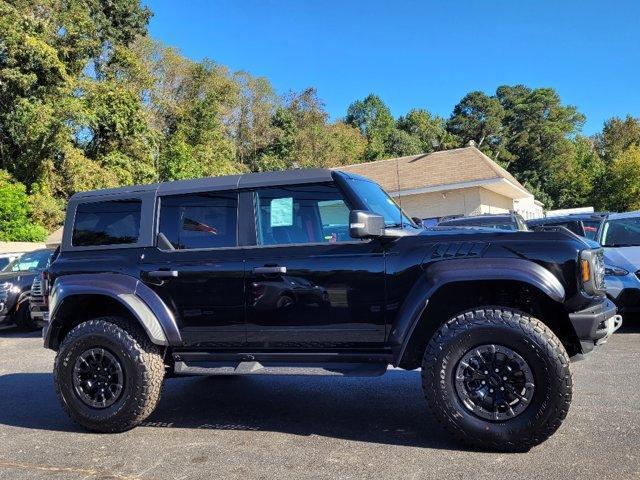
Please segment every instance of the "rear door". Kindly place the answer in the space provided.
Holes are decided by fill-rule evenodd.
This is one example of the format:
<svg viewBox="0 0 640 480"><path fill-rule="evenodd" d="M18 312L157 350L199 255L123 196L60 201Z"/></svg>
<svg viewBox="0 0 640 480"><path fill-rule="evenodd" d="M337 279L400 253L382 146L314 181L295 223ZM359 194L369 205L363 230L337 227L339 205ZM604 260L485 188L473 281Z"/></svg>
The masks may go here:
<svg viewBox="0 0 640 480"><path fill-rule="evenodd" d="M254 191L254 205L256 228L255 246L246 249L246 269L245 284L246 296L247 340L251 346L259 348L322 349L349 347L378 347L384 343L385 335L384 307L385 303L384 245L378 240L356 240L349 237L348 230L349 204L335 184L309 184L258 189Z"/></svg>
<svg viewBox="0 0 640 480"><path fill-rule="evenodd" d="M163 195L159 199L158 234L159 239L157 247L147 249L143 263L142 279L158 293L174 312L185 346L208 348L219 347L236 347L246 345L244 314L243 254L238 245L238 194L234 191L204 192L181 195Z"/></svg>

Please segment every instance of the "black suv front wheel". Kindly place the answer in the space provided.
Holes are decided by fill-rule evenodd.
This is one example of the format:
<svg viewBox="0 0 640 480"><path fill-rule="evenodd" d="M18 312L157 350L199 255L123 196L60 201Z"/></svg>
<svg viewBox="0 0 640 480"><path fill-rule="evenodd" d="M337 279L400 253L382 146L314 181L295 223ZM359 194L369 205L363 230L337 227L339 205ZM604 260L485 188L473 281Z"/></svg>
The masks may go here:
<svg viewBox="0 0 640 480"><path fill-rule="evenodd" d="M557 430L567 414L572 394L572 382L568 356L560 341L545 324L516 310L499 307L483 307L458 315L446 322L434 335L425 352L422 368L423 387L429 406L439 421L457 438L476 447L505 451L525 451L545 440Z"/></svg>
<svg viewBox="0 0 640 480"><path fill-rule="evenodd" d="M79 324L68 333L61 345L55 360L54 377L57 394L65 410L73 421L90 430L102 432L120 432L133 428L147 418L157 406L164 377L164 364L157 348L135 324L118 317L102 317Z"/></svg>

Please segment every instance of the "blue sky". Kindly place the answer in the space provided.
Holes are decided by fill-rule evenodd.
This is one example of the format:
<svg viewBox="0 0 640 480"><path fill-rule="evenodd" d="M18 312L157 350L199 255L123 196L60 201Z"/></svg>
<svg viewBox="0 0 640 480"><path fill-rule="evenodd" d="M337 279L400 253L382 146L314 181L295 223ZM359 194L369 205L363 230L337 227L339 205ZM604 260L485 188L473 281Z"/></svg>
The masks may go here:
<svg viewBox="0 0 640 480"><path fill-rule="evenodd" d="M207 57L234 70L245 70L254 75L268 77L278 93L315 86L333 120L344 116L348 105L372 92L381 96L396 117L417 106L448 117L456 103L469 91L478 90L493 94L498 85L522 83L532 87L550 86L558 90L564 102L575 105L588 117L583 132L590 134L600 130L604 121L611 116L640 115L640 1L574 0L449 1L261 0L145 0L154 13L150 26L151 36L177 48L189 57L197 60Z"/></svg>

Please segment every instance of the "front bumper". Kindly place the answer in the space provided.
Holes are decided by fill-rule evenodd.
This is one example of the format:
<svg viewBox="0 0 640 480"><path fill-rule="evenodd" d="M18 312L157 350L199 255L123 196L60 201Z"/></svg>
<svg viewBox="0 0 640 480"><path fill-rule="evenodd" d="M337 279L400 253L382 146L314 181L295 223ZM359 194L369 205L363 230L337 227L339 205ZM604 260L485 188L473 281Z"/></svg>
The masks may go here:
<svg viewBox="0 0 640 480"><path fill-rule="evenodd" d="M45 315L47 314L46 310L36 309L31 308L33 309L30 310L30 314L33 321L40 327L44 327L47 322L45 319Z"/></svg>
<svg viewBox="0 0 640 480"><path fill-rule="evenodd" d="M594 346L603 344L622 324L622 317L617 314L617 310L615 304L608 299L604 299L601 303L583 310L569 314L570 320L579 339L582 349L582 353L587 353L593 350Z"/></svg>
<svg viewBox="0 0 640 480"><path fill-rule="evenodd" d="M623 314L628 313L635 313L640 312L640 281L634 272L623 276L605 276L607 295L616 305L619 313Z"/></svg>

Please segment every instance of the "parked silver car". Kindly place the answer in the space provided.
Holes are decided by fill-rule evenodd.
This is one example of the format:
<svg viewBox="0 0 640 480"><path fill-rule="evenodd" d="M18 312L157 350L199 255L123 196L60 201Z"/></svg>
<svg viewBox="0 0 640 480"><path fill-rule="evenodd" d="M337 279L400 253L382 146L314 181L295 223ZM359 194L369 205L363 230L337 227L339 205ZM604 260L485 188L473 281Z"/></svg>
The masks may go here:
<svg viewBox="0 0 640 480"><path fill-rule="evenodd" d="M598 232L596 239L604 248L605 276L607 295L617 304L619 314L640 313L640 210L626 213L613 213L608 215L603 222Z"/></svg>

